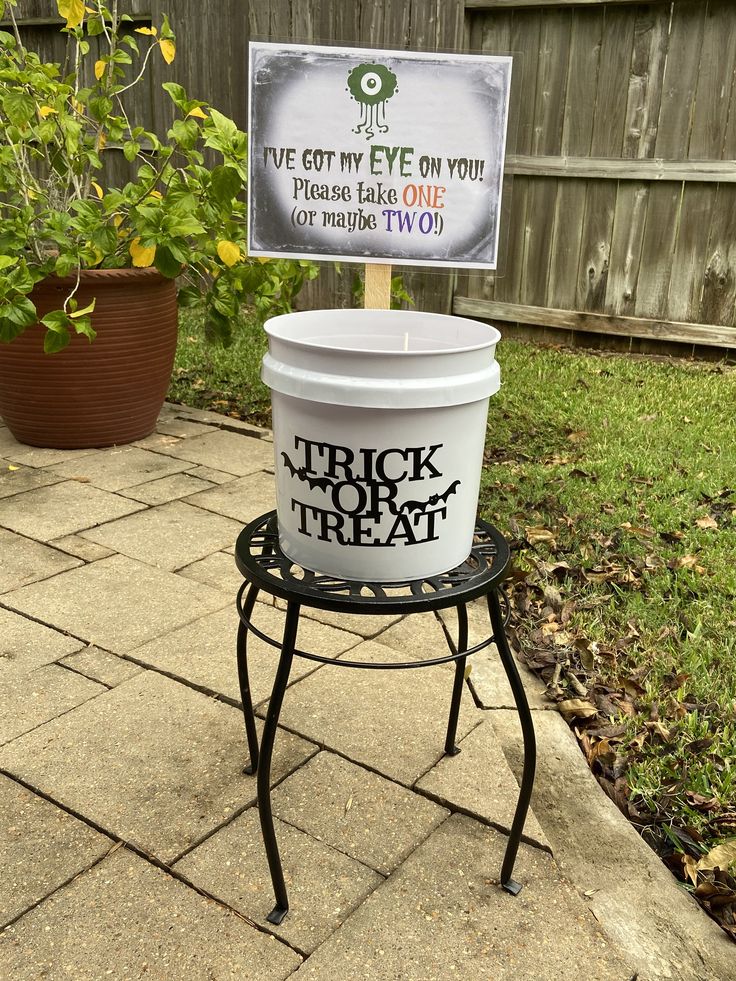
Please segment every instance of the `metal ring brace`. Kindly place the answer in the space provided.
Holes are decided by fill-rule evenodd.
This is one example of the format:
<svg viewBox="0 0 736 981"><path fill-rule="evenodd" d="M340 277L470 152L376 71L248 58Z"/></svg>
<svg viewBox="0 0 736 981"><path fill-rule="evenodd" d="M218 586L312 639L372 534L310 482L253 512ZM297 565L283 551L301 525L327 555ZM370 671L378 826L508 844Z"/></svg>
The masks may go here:
<svg viewBox="0 0 736 981"><path fill-rule="evenodd" d="M393 662L364 662L324 656L295 648L292 655L317 662L342 667L388 670L427 667L456 661L461 658L465 658L489 646L496 641L492 633L488 638L465 651L458 651L453 639L446 635L446 641L454 652L448 655L424 660ZM283 642L273 639L255 626L251 618L244 612L242 599L244 592L250 585L246 580L238 590L236 603L240 620L248 630L261 640L280 651Z"/></svg>

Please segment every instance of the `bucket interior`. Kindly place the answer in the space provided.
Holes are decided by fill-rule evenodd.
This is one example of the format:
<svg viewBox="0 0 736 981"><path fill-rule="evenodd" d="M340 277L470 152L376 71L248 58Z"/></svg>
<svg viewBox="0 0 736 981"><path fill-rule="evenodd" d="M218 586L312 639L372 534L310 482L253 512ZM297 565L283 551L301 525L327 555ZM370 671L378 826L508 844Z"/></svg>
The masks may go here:
<svg viewBox="0 0 736 981"><path fill-rule="evenodd" d="M305 347L335 351L409 355L474 351L494 347L501 335L493 326L462 318L409 311L360 310L303 311L302 312L273 318L265 323L267 333L274 338Z"/></svg>

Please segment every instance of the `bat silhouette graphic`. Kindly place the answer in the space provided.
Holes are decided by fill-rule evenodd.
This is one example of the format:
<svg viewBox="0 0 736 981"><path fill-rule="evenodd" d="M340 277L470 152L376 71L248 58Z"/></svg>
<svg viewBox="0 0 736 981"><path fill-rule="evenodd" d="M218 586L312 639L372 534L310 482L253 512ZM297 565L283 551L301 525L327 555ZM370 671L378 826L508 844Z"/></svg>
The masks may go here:
<svg viewBox="0 0 736 981"><path fill-rule="evenodd" d="M284 461L284 465L288 470L293 478L298 472L298 468L294 466L286 452L282 452L281 455Z"/></svg>
<svg viewBox="0 0 736 981"><path fill-rule="evenodd" d="M450 496L456 493L456 489L460 484L460 480L455 480L446 490L444 493L439 495L435 494L431 495L426 501L418 501L410 500L403 503L399 509L399 513L412 513L416 511L424 513L428 507L432 507L440 502L445 503Z"/></svg>
<svg viewBox="0 0 736 981"><path fill-rule="evenodd" d="M307 482L310 489L314 489L316 487L322 490L326 490L332 487L333 483L326 477L313 477L299 470L297 473L299 479Z"/></svg>
<svg viewBox="0 0 736 981"><path fill-rule="evenodd" d="M333 487L333 483L326 477L314 477L308 474L305 467L296 468L285 451L281 453L285 466L289 472L292 478L296 476L301 481L308 483L310 489L317 487L323 490Z"/></svg>

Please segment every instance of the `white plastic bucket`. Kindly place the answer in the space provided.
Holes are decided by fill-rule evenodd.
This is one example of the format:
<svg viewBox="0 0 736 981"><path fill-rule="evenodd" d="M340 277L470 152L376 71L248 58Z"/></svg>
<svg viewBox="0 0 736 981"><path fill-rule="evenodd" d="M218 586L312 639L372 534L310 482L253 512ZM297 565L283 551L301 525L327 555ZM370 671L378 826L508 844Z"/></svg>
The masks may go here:
<svg viewBox="0 0 736 981"><path fill-rule="evenodd" d="M500 389L500 370L493 356L500 333L489 325L461 318L417 312L370 310L320 310L278 316L265 322L270 347L262 363L262 379L272 390L278 521L281 549L298 565L336 577L393 583L437 574L460 564L470 552L476 515L489 396Z"/></svg>

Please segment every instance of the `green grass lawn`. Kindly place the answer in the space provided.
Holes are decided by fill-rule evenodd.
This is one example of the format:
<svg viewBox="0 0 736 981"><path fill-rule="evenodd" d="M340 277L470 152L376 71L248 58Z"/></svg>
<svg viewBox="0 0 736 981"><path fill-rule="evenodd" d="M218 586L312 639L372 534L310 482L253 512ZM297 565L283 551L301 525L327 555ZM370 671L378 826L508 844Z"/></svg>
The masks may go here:
<svg viewBox="0 0 736 981"><path fill-rule="evenodd" d="M683 877L686 873L685 854L698 858L717 842L736 836L736 453L736 370L732 367L544 349L504 340L498 349L503 385L490 407L480 505L482 514L500 527L513 543L515 562L513 626L519 649L548 683L550 697L576 729L589 760L606 790ZM257 376L265 341L262 330L246 323L227 352L205 346L196 316L185 318L170 398L269 424L268 393Z"/></svg>

